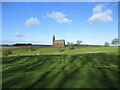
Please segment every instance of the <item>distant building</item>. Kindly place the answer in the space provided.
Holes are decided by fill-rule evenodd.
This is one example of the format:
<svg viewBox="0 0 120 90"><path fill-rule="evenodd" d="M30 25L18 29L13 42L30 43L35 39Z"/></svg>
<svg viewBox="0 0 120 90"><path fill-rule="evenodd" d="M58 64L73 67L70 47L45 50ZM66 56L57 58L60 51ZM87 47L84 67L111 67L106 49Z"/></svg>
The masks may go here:
<svg viewBox="0 0 120 90"><path fill-rule="evenodd" d="M53 45L51 46L60 46L65 47L65 40L55 40L55 36L53 34Z"/></svg>

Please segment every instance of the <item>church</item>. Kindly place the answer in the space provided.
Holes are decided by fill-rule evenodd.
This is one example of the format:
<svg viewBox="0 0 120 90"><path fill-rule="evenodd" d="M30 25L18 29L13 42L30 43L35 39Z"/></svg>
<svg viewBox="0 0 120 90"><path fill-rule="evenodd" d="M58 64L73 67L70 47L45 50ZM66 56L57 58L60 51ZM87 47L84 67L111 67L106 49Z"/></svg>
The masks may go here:
<svg viewBox="0 0 120 90"><path fill-rule="evenodd" d="M53 34L53 42L52 46L60 46L65 47L65 40L55 40L55 36Z"/></svg>

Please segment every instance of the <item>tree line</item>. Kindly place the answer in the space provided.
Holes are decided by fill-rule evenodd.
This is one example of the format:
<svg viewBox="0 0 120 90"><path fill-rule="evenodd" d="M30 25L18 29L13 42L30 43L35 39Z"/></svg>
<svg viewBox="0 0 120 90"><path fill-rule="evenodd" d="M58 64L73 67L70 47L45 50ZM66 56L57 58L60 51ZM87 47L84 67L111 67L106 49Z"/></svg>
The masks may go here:
<svg viewBox="0 0 120 90"><path fill-rule="evenodd" d="M117 38L116 38L111 41L111 45L115 46L119 46L120 40ZM105 42L104 45L105 46L110 46L110 43L109 42Z"/></svg>
<svg viewBox="0 0 120 90"><path fill-rule="evenodd" d="M104 46L108 46L112 45L115 46L119 46L120 40L117 38L116 38L111 41L111 45L109 42L105 42L104 45ZM67 42L67 46L68 46L72 47L70 48L73 49L75 45L73 43L69 42ZM77 46L80 46L83 41L81 40L77 40L76 43Z"/></svg>

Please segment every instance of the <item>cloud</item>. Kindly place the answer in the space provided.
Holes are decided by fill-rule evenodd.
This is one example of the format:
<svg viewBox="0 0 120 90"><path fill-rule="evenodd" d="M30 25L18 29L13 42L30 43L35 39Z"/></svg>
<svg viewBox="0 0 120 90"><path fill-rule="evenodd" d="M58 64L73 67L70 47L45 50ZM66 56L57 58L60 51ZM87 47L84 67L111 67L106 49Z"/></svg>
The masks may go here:
<svg viewBox="0 0 120 90"><path fill-rule="evenodd" d="M38 19L39 18L34 18L32 17L30 18L25 21L25 25L28 26L39 25L40 23Z"/></svg>
<svg viewBox="0 0 120 90"><path fill-rule="evenodd" d="M22 43L40 43L39 39L38 41L36 40L37 41L29 39L23 40L15 40L7 39L3 39L1 40L0 41L2 44L9 44Z"/></svg>
<svg viewBox="0 0 120 90"><path fill-rule="evenodd" d="M29 39L23 41L27 42L33 42L33 40Z"/></svg>
<svg viewBox="0 0 120 90"><path fill-rule="evenodd" d="M59 23L71 23L73 21L65 17L68 15L66 15L61 12L52 11L50 14L47 14L47 17L52 18L58 21L56 22Z"/></svg>
<svg viewBox="0 0 120 90"><path fill-rule="evenodd" d="M23 35L21 33L17 32L14 34L14 36L19 37L23 37Z"/></svg>
<svg viewBox="0 0 120 90"><path fill-rule="evenodd" d="M15 40L5 39L0 40L2 41L2 44L6 44L4 43L8 44L12 44L17 42L21 42L21 40Z"/></svg>
<svg viewBox="0 0 120 90"><path fill-rule="evenodd" d="M111 16L112 12L110 9L108 9L104 11L103 12L103 7L104 9L105 5L97 5L94 9L93 7L93 12L94 12L92 16L88 19L88 22L105 22L112 21L113 20Z"/></svg>

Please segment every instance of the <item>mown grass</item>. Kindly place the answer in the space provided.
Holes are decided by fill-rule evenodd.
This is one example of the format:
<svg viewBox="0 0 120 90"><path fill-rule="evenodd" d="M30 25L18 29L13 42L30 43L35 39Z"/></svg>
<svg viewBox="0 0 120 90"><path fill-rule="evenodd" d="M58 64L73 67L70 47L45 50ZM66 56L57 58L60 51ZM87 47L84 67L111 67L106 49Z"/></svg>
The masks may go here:
<svg viewBox="0 0 120 90"><path fill-rule="evenodd" d="M16 56L31 55L38 55L36 54L43 55L74 55L78 54L93 53L109 53L118 54L118 47L78 47L80 48L76 47L75 48L74 50L70 50L69 47L61 47L63 48L55 47L35 47L33 48L37 50L32 51L29 47L25 47L23 48L17 48L11 49L12 52L13 53L8 56ZM62 52L60 52L60 49L65 50Z"/></svg>
<svg viewBox="0 0 120 90"><path fill-rule="evenodd" d="M33 48L37 50L31 51L31 49L27 47L23 47L25 48L19 48L11 49L12 53L8 56L3 56L2 59L2 66L3 88L117 88L118 86L118 47L75 47L75 49L70 51L69 47L62 47L61 49L65 50L61 53L59 47L35 47Z"/></svg>
<svg viewBox="0 0 120 90"><path fill-rule="evenodd" d="M67 52L67 51L61 54L66 54L68 53L68 55L46 55L42 55L42 52L41 53L41 55L12 56L4 57L2 59L3 67L2 65L3 81L3 88L117 88L118 86L118 55L112 53L116 51L116 49L112 51L105 47L104 50L104 51L99 48L94 47L96 48L91 47L91 50L90 48L86 51L83 50L86 48L80 48L81 52L88 52L86 53L78 54L78 53L77 49L72 51ZM97 49L101 52L107 52L108 49L108 53L107 53L87 53L92 50L94 52L95 50L96 49ZM54 49L52 48L47 48L47 51L43 50L45 49L40 48L40 52L41 51L44 51L44 53L49 54L49 51L50 50ZM55 53L54 50L52 51L50 51L51 53ZM17 53L16 49L13 49L16 51L13 51ZM23 51L26 49L22 50L21 48L21 51ZM69 54L73 53L73 55L71 55ZM76 55L75 54L76 51Z"/></svg>

